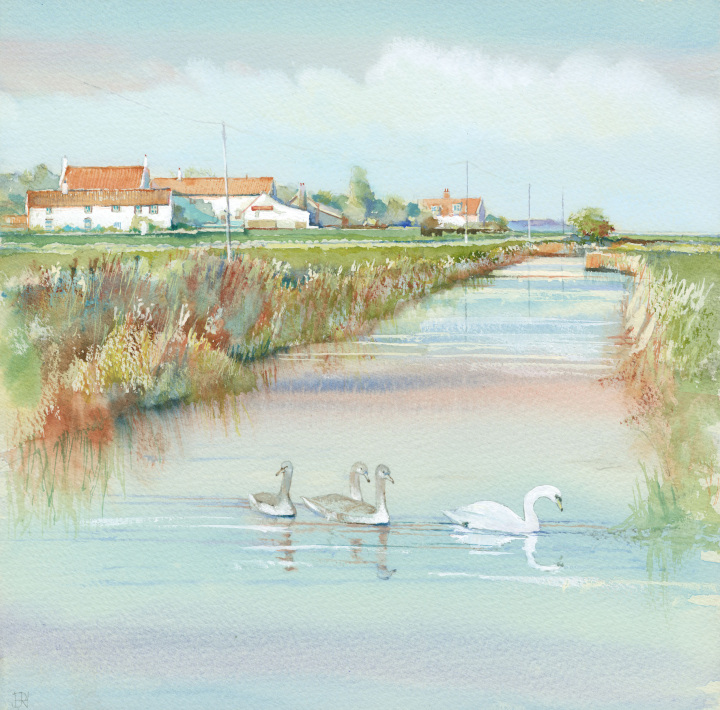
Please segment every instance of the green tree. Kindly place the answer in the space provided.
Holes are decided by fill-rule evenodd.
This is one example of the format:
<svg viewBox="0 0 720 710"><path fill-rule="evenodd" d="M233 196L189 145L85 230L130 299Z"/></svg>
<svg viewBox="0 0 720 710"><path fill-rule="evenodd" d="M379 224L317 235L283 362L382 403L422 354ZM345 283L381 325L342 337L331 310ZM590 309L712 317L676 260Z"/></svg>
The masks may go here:
<svg viewBox="0 0 720 710"><path fill-rule="evenodd" d="M568 216L568 220L578 231L582 238L594 242L598 242L608 237L610 233L614 232L615 228L608 220L600 208L586 207Z"/></svg>
<svg viewBox="0 0 720 710"><path fill-rule="evenodd" d="M389 224L397 224L405 221L408 215L406 202L401 197L394 195L392 195L387 198L386 218Z"/></svg>
<svg viewBox="0 0 720 710"><path fill-rule="evenodd" d="M340 195L334 194L327 190L319 190L318 192L312 195L312 199L316 202L341 210L343 209L343 200L346 204L347 198L345 195Z"/></svg>
<svg viewBox="0 0 720 710"><path fill-rule="evenodd" d="M362 223L365 219L376 207L376 199L374 194L367 179L367 174L366 170L358 166L353 166L351 173L347 206L345 210L347 215L351 222L358 224Z"/></svg>
<svg viewBox="0 0 720 710"><path fill-rule="evenodd" d="M407 217L409 220L417 223L418 222L422 212L417 202L408 202L406 209Z"/></svg>

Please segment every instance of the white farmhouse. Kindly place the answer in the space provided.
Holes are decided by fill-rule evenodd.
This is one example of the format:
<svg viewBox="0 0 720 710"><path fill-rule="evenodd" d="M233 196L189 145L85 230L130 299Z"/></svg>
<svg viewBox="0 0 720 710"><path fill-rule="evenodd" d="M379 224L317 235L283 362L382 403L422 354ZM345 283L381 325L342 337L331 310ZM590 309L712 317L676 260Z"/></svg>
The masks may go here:
<svg viewBox="0 0 720 710"><path fill-rule="evenodd" d="M231 223L251 229L295 229L308 227L310 216L307 211L285 205L277 199L275 182L272 177L244 178L229 178L228 183L228 191ZM207 177L185 178L184 179L180 170L177 178L153 178L151 185L156 188L170 188L174 194L196 201L208 203L220 221L224 222L227 209L227 202L224 178Z"/></svg>
<svg viewBox="0 0 720 710"><path fill-rule="evenodd" d="M28 191L26 205L29 229L39 229L50 231L66 228L89 231L100 228L113 228L125 232L133 226L141 229L143 223L151 224L159 228L170 229L172 221L172 197L170 189L137 189L133 190L56 190Z"/></svg>
<svg viewBox="0 0 720 710"><path fill-rule="evenodd" d="M26 199L26 211L29 229L52 231L62 229L78 229L88 231L96 229L113 228L122 231L128 231L133 227L145 231L149 225L169 230L172 224L172 192L168 189L151 189L146 155L143 165L125 166L69 166L67 158L63 158L58 190L28 191Z"/></svg>

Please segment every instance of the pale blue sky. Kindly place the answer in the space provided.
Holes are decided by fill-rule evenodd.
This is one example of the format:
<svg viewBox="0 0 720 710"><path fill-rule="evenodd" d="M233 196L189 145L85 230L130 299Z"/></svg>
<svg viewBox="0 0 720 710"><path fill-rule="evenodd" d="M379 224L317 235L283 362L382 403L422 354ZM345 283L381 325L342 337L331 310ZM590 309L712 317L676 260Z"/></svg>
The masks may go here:
<svg viewBox="0 0 720 710"><path fill-rule="evenodd" d="M344 189L352 164L364 165L378 194L397 192L409 199L465 189L464 160L470 160L471 192L482 194L490 211L517 219L526 215L527 183L533 182L533 217L559 217L560 191L565 188L567 211L591 203L605 208L617 225L628 229L710 231L720 230L720 139L718 86L720 2L650 0L523 2L204 2L0 2L0 170L24 168L41 161L56 167L64 153L77 164L138 162L148 152L152 172L159 175L187 166L222 168L219 130L186 119L225 120L244 132L228 131L229 162L233 174L272 174L282 183L305 181L310 189ZM82 81L115 91L153 109L147 109Z"/></svg>

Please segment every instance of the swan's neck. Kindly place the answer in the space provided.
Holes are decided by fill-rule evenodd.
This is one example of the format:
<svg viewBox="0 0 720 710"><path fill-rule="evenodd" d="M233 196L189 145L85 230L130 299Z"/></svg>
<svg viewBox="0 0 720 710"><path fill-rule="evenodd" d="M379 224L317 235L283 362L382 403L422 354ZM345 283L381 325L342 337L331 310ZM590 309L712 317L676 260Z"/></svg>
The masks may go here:
<svg viewBox="0 0 720 710"><path fill-rule="evenodd" d="M534 509L534 505L540 496L531 490L526 496L524 500L524 515L525 523L536 527L539 525L539 521Z"/></svg>
<svg viewBox="0 0 720 710"><path fill-rule="evenodd" d="M387 511L386 505L385 486L386 486L385 479L377 475L376 480L376 510L378 513L382 511L385 512Z"/></svg>
<svg viewBox="0 0 720 710"><path fill-rule="evenodd" d="M362 492L360 486L360 475L357 471L353 470L350 474L350 497L354 500L359 501L363 500L362 496Z"/></svg>
<svg viewBox="0 0 720 710"><path fill-rule="evenodd" d="M292 477L292 473L288 471L283 473L282 483L280 490L280 497L285 498L289 498L289 494L291 483Z"/></svg>

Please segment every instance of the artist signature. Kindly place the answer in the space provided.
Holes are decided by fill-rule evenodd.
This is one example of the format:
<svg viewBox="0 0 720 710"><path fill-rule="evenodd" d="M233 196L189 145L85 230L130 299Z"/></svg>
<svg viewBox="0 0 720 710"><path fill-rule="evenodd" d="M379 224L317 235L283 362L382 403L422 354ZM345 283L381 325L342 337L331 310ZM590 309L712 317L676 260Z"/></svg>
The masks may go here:
<svg viewBox="0 0 720 710"><path fill-rule="evenodd" d="M13 692L13 703L11 707L16 708L29 708L29 693L21 692Z"/></svg>

